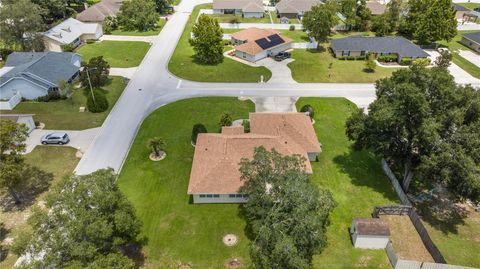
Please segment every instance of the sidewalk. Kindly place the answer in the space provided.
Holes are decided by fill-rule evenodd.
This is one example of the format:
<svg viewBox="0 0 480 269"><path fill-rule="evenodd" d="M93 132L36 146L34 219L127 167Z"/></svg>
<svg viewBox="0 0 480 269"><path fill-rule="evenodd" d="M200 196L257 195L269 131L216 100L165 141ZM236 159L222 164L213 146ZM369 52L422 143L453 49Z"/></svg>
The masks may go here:
<svg viewBox="0 0 480 269"><path fill-rule="evenodd" d="M130 36L110 35L104 35L98 40L102 41L106 40L111 41L137 41L142 42L153 43L157 35L149 36Z"/></svg>

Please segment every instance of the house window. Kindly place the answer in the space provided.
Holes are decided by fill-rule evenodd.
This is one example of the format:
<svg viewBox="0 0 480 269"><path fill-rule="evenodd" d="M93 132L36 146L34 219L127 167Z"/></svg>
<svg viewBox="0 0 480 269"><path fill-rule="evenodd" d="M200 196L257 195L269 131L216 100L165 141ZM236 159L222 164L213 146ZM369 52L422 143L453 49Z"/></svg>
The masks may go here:
<svg viewBox="0 0 480 269"><path fill-rule="evenodd" d="M244 198L248 198L249 195L248 194L244 194L243 197Z"/></svg>
<svg viewBox="0 0 480 269"><path fill-rule="evenodd" d="M350 56L350 51L342 51L342 56Z"/></svg>
<svg viewBox="0 0 480 269"><path fill-rule="evenodd" d="M199 194L200 198L205 198L207 196L204 194L200 194L200 196Z"/></svg>
<svg viewBox="0 0 480 269"><path fill-rule="evenodd" d="M215 194L214 193L213 198L219 198L221 196L219 194Z"/></svg>
<svg viewBox="0 0 480 269"><path fill-rule="evenodd" d="M229 198L235 198L235 194L229 194Z"/></svg>
<svg viewBox="0 0 480 269"><path fill-rule="evenodd" d="M206 197L208 198L212 198L214 196L211 194L207 194Z"/></svg>
<svg viewBox="0 0 480 269"><path fill-rule="evenodd" d="M365 51L361 51L361 56L365 56L366 54L366 52Z"/></svg>
<svg viewBox="0 0 480 269"><path fill-rule="evenodd" d="M242 57L245 58L246 58L246 53L244 51Z"/></svg>
<svg viewBox="0 0 480 269"><path fill-rule="evenodd" d="M238 198L242 198L244 196L241 194L236 194L237 199Z"/></svg>

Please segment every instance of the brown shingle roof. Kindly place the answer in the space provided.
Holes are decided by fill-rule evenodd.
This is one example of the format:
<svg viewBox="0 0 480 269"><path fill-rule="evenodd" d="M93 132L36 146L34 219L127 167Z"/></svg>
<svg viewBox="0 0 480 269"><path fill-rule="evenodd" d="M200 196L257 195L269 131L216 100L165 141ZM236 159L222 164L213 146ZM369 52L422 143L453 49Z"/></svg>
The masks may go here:
<svg viewBox="0 0 480 269"><path fill-rule="evenodd" d="M359 219L355 219L356 225L356 230L358 235L363 235L384 236L389 236L390 234L388 222L384 220L377 218L357 218Z"/></svg>
<svg viewBox="0 0 480 269"><path fill-rule="evenodd" d="M379 15L384 14L386 10L386 6L376 1L367 1L366 4L367 8L371 11L372 15Z"/></svg>
<svg viewBox="0 0 480 269"><path fill-rule="evenodd" d="M277 33L280 33L276 30L270 29L261 29L253 27L252 28L248 28L232 34L232 38L243 41L244 43L240 45L235 46L236 50L248 53L254 55L264 50L254 41L263 38L267 38L272 35L277 34L285 42L268 49L276 48L275 47L288 43L293 41L292 40Z"/></svg>
<svg viewBox="0 0 480 269"><path fill-rule="evenodd" d="M292 141L300 145L307 152L321 153L321 147L311 122L310 118L303 113L282 112L263 112L261 113L251 113L250 116L251 133L279 136L283 136L288 142Z"/></svg>
<svg viewBox="0 0 480 269"><path fill-rule="evenodd" d="M102 1L89 7L77 15L77 19L84 22L103 22L107 16L116 16L119 11L122 4L123 0L102 0Z"/></svg>
<svg viewBox="0 0 480 269"><path fill-rule="evenodd" d="M261 133L256 133L252 128L250 133L243 133L243 127L222 127L222 134L204 133L198 135L194 156L188 189L188 194L198 194L202 193L211 194L229 194L238 192L243 183L240 179L239 163L242 158L252 159L254 154L254 149L261 146L265 147L268 150L274 149L278 152L284 155L289 155L298 154L305 158L306 173L312 173L312 168L305 148L309 143L306 144L299 140L303 137L299 135L293 135L295 129L306 137L316 136L310 122L309 118L301 113L250 113L250 119L251 121L250 126L266 133L268 128L275 128L282 125L287 122L286 126L282 127L290 130L283 132L271 131L273 135ZM256 128L256 124L263 124L264 120L278 121L278 124L270 124L265 127L260 128ZM256 114L264 114L254 120ZM291 123L294 121L300 121L300 123ZM272 115L277 114L282 116Z"/></svg>
<svg viewBox="0 0 480 269"><path fill-rule="evenodd" d="M281 0L281 1L277 3L276 8L279 13L287 13L302 14L305 12L310 11L312 7L317 5L321 3L321 1L319 0Z"/></svg>
<svg viewBox="0 0 480 269"><path fill-rule="evenodd" d="M244 12L264 12L264 9L262 0L213 0L213 9L241 9L243 13Z"/></svg>

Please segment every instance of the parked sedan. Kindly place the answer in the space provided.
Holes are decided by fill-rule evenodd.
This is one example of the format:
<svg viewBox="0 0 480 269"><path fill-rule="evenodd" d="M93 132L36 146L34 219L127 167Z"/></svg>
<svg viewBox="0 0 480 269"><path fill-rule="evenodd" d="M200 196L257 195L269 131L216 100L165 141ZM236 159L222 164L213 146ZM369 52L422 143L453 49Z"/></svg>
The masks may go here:
<svg viewBox="0 0 480 269"><path fill-rule="evenodd" d="M282 52L278 53L278 54L274 56L274 60L279 61L281 61L291 57L291 54L288 52Z"/></svg>
<svg viewBox="0 0 480 269"><path fill-rule="evenodd" d="M46 135L41 138L41 142L43 145L50 144L57 144L61 145L66 144L70 141L70 139L67 133L63 132L54 132L56 133L51 133Z"/></svg>

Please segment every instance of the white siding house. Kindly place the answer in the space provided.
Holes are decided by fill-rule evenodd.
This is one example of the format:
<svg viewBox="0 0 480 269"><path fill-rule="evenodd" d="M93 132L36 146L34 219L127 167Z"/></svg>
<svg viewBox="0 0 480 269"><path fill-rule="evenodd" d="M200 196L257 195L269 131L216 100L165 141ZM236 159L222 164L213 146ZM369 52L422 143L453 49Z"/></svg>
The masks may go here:
<svg viewBox="0 0 480 269"><path fill-rule="evenodd" d="M94 40L98 40L103 34L102 25L97 23L85 23L72 18L69 18L58 25L43 33L45 46L48 51L61 52L63 51L63 47L68 45L75 49L78 46L82 43L90 39Z"/></svg>
<svg viewBox="0 0 480 269"><path fill-rule="evenodd" d="M350 230L352 241L355 248L372 249L383 249L388 245L390 233L388 223L385 221L377 218L363 219L357 219L359 218L353 220Z"/></svg>

